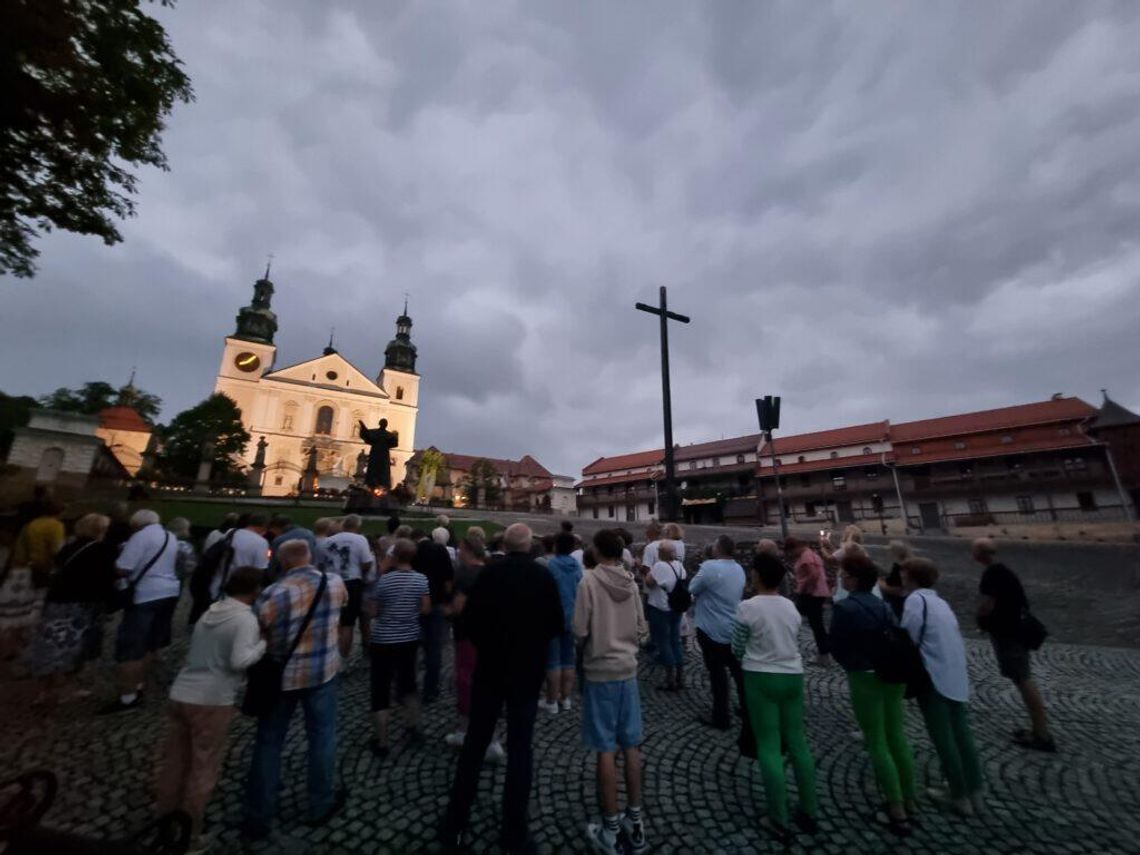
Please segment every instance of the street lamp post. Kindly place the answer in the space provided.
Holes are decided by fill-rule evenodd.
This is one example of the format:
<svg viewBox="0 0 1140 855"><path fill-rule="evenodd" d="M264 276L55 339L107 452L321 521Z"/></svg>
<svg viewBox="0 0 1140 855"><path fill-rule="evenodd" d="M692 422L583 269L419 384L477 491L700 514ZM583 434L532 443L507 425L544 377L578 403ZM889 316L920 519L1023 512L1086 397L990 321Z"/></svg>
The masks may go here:
<svg viewBox="0 0 1140 855"><path fill-rule="evenodd" d="M775 482L782 540L786 540L788 536L788 530L779 472L779 461L776 456L772 432L779 427L780 407L781 397L766 396L755 400L760 428L767 442L772 459L773 475Z"/></svg>
<svg viewBox="0 0 1140 855"><path fill-rule="evenodd" d="M689 317L668 311L666 286L659 286L659 306L655 307L640 302L635 304L635 309L659 316L662 375L665 458L665 488L659 510L661 519L665 521L676 521L675 459L672 432L671 401L668 344L668 321L673 320L683 323L690 323Z"/></svg>

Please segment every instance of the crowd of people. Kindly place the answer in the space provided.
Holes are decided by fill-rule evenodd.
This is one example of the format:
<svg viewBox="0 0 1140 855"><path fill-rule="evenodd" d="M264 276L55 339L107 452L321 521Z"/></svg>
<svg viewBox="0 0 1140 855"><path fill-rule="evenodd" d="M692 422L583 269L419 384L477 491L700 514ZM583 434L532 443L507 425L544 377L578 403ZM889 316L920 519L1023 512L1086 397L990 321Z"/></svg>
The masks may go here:
<svg viewBox="0 0 1140 855"><path fill-rule="evenodd" d="M357 515L317 520L311 531L282 515L230 515L194 549L186 520L161 521L152 510L79 517L68 538L58 505L46 499L27 511L0 588L0 643L38 682L37 705L53 706L84 692L73 678L100 653L106 615L121 610L114 641L115 687L101 714L129 713L143 705L157 655L170 644L180 595L190 590L188 655L168 692L166 734L157 771L156 808L189 814L197 851L207 851L204 815L225 758L228 731L239 706L257 721L243 804L243 837L260 841L273 834L286 734L298 706L303 712L307 750L307 823L325 825L343 809L347 795L336 783L338 677L367 666L373 730L367 747L382 763L400 726L410 745L423 744L422 711L440 698L442 651L452 645L456 725L444 739L459 754L439 834L442 851L461 851L484 762L506 762L500 841L507 852L531 851L528 824L536 717L580 710L582 742L595 756L600 817L584 827L589 844L597 853L647 852L641 751L644 735L638 666L648 655L663 673L662 692L686 692L687 638L693 637L708 675L711 707L700 723L719 731L731 730L734 704L740 719L740 753L757 761L766 804L760 825L779 842L817 832L820 811L811 738L805 723L805 665L799 635L805 619L815 645L814 667L844 669L855 722L882 799L873 819L900 838L914 834L920 801L912 751L903 727L906 698L915 698L941 766L946 786L922 795L966 817L980 808L985 786L969 719L970 684L959 620L937 592L938 567L900 542L890 543L890 572L875 565L856 526L847 528L837 549L824 531L817 545L791 536L781 544L764 539L746 556L723 534L686 565L684 533L677 524L651 524L641 545L624 529L602 530L584 543L567 521L558 533L537 539L525 524L490 536L474 525L456 539L446 516L429 532L389 519L387 535L368 538ZM1016 574L998 561L994 542L975 541L971 555L983 567L976 620L991 639L999 671L1019 688L1031 723L1012 738L1027 749L1055 751L1043 701L1031 675L1031 653L1044 638ZM785 766L796 781L797 805L790 808ZM619 806L619 776L624 777L625 806Z"/></svg>

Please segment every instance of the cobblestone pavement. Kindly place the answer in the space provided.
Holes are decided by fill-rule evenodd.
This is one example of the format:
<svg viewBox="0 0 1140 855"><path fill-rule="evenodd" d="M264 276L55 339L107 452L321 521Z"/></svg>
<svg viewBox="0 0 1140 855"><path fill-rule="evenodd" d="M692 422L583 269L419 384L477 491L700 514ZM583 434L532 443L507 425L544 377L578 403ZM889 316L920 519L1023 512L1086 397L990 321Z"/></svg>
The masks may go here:
<svg viewBox="0 0 1140 855"><path fill-rule="evenodd" d="M988 645L968 641L974 690L973 723L988 782L987 809L973 820L956 820L928 806L911 841L899 842L868 822L875 801L871 767L857 737L842 673L836 668L808 670L808 732L816 756L823 817L818 838L801 837L794 850L830 853L870 852L1013 853L1123 853L1140 851L1140 764L1140 651L1048 643L1034 663L1047 700L1060 749L1057 755L1028 752L1008 744L1008 733L1023 723L1020 703L1011 685L998 676ZM261 851L332 853L418 852L431 840L445 802L456 756L441 740L454 721L450 690L426 714L427 745L415 749L399 733L391 757L378 761L364 748L368 735L368 672L359 666L340 681L339 771L351 794L346 810L326 828L312 831L300 823L304 812L304 737L299 716L288 741L279 825L283 841ZM644 665L641 674L646 731L645 810L653 851L664 853L729 853L775 851L776 845L757 828L764 802L756 764L738 757L734 735L708 731L695 723L708 701L707 683L695 651L689 651L689 689L681 694L659 693L653 667ZM8 773L45 766L61 775L61 793L44 823L99 836L116 836L140 826L148 816L156 748L163 731L162 703L154 699L140 711L107 718L93 717L96 699L73 702L51 717L28 713L26 685L9 684L0 695L5 731L0 766ZM533 831L543 853L583 852L583 824L596 813L592 758L581 745L577 709L553 716L540 712L535 735L536 775L531 810ZM230 754L207 818L219 841L216 852L239 851L237 826L253 731L252 723L242 718L234 724ZM474 852L493 851L504 768L485 770L473 818ZM915 752L921 786L938 783L937 761L916 709L908 711L908 733ZM184 641L168 651L168 663L181 663ZM105 687L108 673L93 676ZM163 696L156 685L149 696Z"/></svg>

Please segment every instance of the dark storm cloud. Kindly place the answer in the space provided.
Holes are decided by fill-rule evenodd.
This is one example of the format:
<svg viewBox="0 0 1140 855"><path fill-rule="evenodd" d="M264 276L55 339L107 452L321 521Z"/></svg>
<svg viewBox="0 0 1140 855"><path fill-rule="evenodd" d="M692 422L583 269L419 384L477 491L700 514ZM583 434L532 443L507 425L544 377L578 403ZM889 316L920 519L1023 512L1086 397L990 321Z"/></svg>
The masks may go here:
<svg viewBox="0 0 1140 855"><path fill-rule="evenodd" d="M6 358L0 365L0 389L37 394L96 378L119 380L137 363L140 382L167 400L166 417L209 394L225 334L272 251L281 365L317 355L335 325L338 349L370 375L377 372L407 291L424 380L417 444L476 454L531 455L570 475L596 457L660 444L660 390L655 322L631 304L654 300L660 283L694 323L672 330L676 438L684 443L755 431L753 396L782 393L788 432L888 418L900 420L1037 399L1062 391L1092 399L1103 385L1132 407L1140 407L1140 348L1135 347L1140 274L1140 53L1140 7L1133 3L912 4L454 3L311 4L298 1L196 4L160 11L195 82L198 102L179 109L165 138L172 172L143 175L140 211L115 249L63 234L44 241L42 273L33 283L5 282Z"/></svg>

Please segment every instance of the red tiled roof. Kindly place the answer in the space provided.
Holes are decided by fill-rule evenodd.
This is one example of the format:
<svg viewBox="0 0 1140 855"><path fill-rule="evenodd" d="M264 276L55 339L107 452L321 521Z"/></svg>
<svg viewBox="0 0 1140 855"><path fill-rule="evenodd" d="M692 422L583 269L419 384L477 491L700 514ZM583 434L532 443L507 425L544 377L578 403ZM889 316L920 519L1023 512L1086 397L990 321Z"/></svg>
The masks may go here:
<svg viewBox="0 0 1140 855"><path fill-rule="evenodd" d="M790 436L776 436L774 441L777 457L786 455L824 448L840 448L887 440L890 429L890 422L884 421ZM766 442L761 451L762 455L770 457L770 451Z"/></svg>
<svg viewBox="0 0 1140 855"><path fill-rule="evenodd" d="M883 458L882 454L856 455L807 461L802 463L796 462L786 463L777 443L777 456L781 461L779 471L781 475L823 470L840 469L873 465L881 463ZM772 478L771 457L764 457L761 462L763 469L761 475L767 478ZM892 455L888 452L886 456L888 462L892 462Z"/></svg>
<svg viewBox="0 0 1140 855"><path fill-rule="evenodd" d="M918 454L912 454L910 450L911 446L897 446L895 450L895 459L899 466L916 465L923 465L936 462L948 462L1014 455L1045 451L1086 448L1098 445L1094 440L1078 431L1069 436L1044 437L1027 439L1018 439L1015 435L1013 443L969 447L965 449L939 448L928 449L920 445L916 446L923 450Z"/></svg>
<svg viewBox="0 0 1140 855"><path fill-rule="evenodd" d="M585 467L582 471L583 476L625 469L643 468L660 464L664 456L664 449L651 450L612 457L601 457Z"/></svg>
<svg viewBox="0 0 1140 855"><path fill-rule="evenodd" d="M484 457L444 452L437 449L430 447L444 455L447 468L469 471L474 463L479 460L487 460L499 474L511 477L521 476L551 479L553 475L530 455L525 455L518 461L488 457ZM426 448L415 452L408 463L418 465Z"/></svg>
<svg viewBox="0 0 1140 855"><path fill-rule="evenodd" d="M1063 397L1040 402L956 415L895 424L891 426L891 438L894 443L907 443L939 437L947 437L1064 421L1080 421L1096 415L1097 409L1077 397Z"/></svg>
<svg viewBox="0 0 1140 855"><path fill-rule="evenodd" d="M682 446L675 450L675 459L679 461L740 453L755 452L763 438L761 434L752 434L744 436Z"/></svg>
<svg viewBox="0 0 1140 855"><path fill-rule="evenodd" d="M100 427L105 429L135 432L151 433L153 429L134 409L126 406L114 406L104 409L99 413Z"/></svg>

